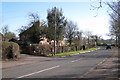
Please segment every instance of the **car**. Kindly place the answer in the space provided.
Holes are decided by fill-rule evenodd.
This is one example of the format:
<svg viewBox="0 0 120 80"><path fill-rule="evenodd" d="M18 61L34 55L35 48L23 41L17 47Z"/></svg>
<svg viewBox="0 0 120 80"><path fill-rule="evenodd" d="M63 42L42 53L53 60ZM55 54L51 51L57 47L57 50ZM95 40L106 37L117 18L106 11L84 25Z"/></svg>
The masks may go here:
<svg viewBox="0 0 120 80"><path fill-rule="evenodd" d="M111 49L111 45L109 44L107 44L106 49Z"/></svg>

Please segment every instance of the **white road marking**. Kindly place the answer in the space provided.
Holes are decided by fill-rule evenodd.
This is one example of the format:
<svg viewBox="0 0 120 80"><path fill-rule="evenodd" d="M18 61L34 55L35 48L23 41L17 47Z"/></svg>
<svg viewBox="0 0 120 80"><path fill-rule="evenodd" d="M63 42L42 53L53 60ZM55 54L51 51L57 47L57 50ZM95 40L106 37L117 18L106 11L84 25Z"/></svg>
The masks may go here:
<svg viewBox="0 0 120 80"><path fill-rule="evenodd" d="M25 75L18 77L16 78L21 78L25 77L36 74L46 71L56 68L60 67L60 65L55 66L50 68L45 69L35 72Z"/></svg>
<svg viewBox="0 0 120 80"><path fill-rule="evenodd" d="M71 62L75 62L80 60L82 59L79 59L75 60L71 61Z"/></svg>
<svg viewBox="0 0 120 80"><path fill-rule="evenodd" d="M25 75L18 77L17 76L17 80L18 78L22 78L32 75L40 73L46 71L56 68L60 67L60 65L55 66L50 68L45 69L35 72ZM67 63L74 62L81 60L82 59L76 59L78 60L74 60ZM93 69L95 69L93 68L91 69L89 70L91 71ZM16 79L11 79L14 80ZM95 53L94 55L96 55ZM88 72L87 73L88 75Z"/></svg>
<svg viewBox="0 0 120 80"><path fill-rule="evenodd" d="M16 79L20 78L22 78L36 74L46 71L56 68L60 67L60 65L55 66L50 68L45 69L35 72L25 75L18 77ZM78 60L74 60L67 63L74 62L81 60L82 59L76 59ZM15 80L15 79L11 79L11 80Z"/></svg>

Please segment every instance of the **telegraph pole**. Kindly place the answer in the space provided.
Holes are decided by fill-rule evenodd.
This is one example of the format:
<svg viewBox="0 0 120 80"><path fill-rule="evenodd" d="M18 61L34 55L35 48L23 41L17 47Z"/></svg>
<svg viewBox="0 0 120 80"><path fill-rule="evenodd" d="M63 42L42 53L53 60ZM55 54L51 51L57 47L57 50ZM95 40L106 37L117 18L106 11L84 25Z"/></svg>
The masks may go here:
<svg viewBox="0 0 120 80"><path fill-rule="evenodd" d="M54 31L54 56L56 53L56 6L55 8L55 18Z"/></svg>
<svg viewBox="0 0 120 80"><path fill-rule="evenodd" d="M118 1L118 31L117 29L118 33L118 47L120 50L120 1Z"/></svg>

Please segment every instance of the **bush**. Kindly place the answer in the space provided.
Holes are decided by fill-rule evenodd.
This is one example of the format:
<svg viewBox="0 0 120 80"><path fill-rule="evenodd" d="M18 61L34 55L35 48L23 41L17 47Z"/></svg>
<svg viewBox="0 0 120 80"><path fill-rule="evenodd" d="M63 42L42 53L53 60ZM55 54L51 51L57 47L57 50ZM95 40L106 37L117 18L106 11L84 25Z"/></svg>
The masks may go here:
<svg viewBox="0 0 120 80"><path fill-rule="evenodd" d="M92 46L93 45L89 44L87 45L87 49L92 48Z"/></svg>
<svg viewBox="0 0 120 80"><path fill-rule="evenodd" d="M76 49L75 45L72 45L71 47L71 51L76 51Z"/></svg>
<svg viewBox="0 0 120 80"><path fill-rule="evenodd" d="M70 46L72 47L68 46L57 46L56 49L56 53L61 53L65 52L76 51L81 49L81 46Z"/></svg>
<svg viewBox="0 0 120 80"><path fill-rule="evenodd" d="M56 53L60 53L67 52L71 51L71 47L67 46L57 46L56 49Z"/></svg>
<svg viewBox="0 0 120 80"><path fill-rule="evenodd" d="M51 45L47 45L35 44L31 44L30 47L30 54L37 55L41 55L45 56L49 54L51 54L52 51L51 50L52 46L51 48Z"/></svg>
<svg viewBox="0 0 120 80"><path fill-rule="evenodd" d="M9 42L3 41L2 44L2 57L3 61L5 59L16 59L20 58L20 56L19 45L18 44L13 42Z"/></svg>
<svg viewBox="0 0 120 80"><path fill-rule="evenodd" d="M62 52L68 52L72 49L68 46L62 46L63 49Z"/></svg>
<svg viewBox="0 0 120 80"><path fill-rule="evenodd" d="M20 53L29 54L30 52L29 45L25 43L18 43L20 47Z"/></svg>
<svg viewBox="0 0 120 80"><path fill-rule="evenodd" d="M31 51L30 52L29 54L43 56L47 56L48 54L52 54L52 50L53 46L49 45L33 44L32 44L28 46L29 48L27 49ZM56 54L67 52L81 50L82 48L82 46L77 46L71 45L73 46L56 46Z"/></svg>
<svg viewBox="0 0 120 80"><path fill-rule="evenodd" d="M53 46L49 45L33 44L31 44L30 47L30 54L35 55L41 55L39 56L43 55L41 56L47 56L48 54L52 54L52 50ZM76 49L76 47L74 46L68 47L70 46L56 46L56 54L62 53L65 52L75 51ZM78 47L78 49L79 49L79 48Z"/></svg>
<svg viewBox="0 0 120 80"><path fill-rule="evenodd" d="M82 50L83 46L78 46L78 50Z"/></svg>
<svg viewBox="0 0 120 80"><path fill-rule="evenodd" d="M56 53L61 53L63 50L62 46L57 46L56 49Z"/></svg>

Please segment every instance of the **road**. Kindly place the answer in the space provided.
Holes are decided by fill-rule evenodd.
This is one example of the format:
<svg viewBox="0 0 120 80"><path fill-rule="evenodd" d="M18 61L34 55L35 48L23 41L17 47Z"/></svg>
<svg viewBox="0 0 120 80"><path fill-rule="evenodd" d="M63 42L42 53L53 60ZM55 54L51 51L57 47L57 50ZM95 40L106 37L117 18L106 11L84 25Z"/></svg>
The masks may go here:
<svg viewBox="0 0 120 80"><path fill-rule="evenodd" d="M95 51L84 53L78 55L70 56L62 58L58 58L46 61L34 63L31 64L18 66L10 68L4 69L2 71L2 77L5 78L17 78L15 79L24 78L84 78L82 77L96 66L101 64L106 58L110 58L113 54L114 53L114 49L110 50L106 50L103 48L100 49Z"/></svg>

